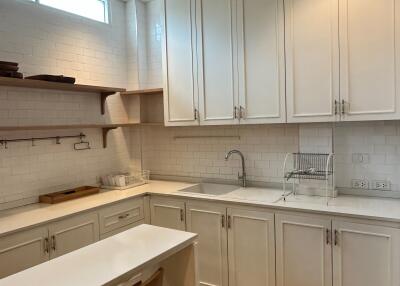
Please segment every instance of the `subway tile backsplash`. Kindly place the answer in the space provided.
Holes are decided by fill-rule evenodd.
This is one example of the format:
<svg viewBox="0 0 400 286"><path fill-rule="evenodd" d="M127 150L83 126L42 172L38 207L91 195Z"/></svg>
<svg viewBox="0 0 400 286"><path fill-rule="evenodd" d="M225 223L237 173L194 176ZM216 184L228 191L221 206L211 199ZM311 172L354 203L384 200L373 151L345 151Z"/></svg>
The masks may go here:
<svg viewBox="0 0 400 286"><path fill-rule="evenodd" d="M228 162L223 159L226 152L234 148L242 150L246 157L246 164L249 180L265 182L282 182L282 168L284 157L287 152L306 152L329 153L333 151L336 155L336 186L342 188L352 188L352 180L369 180L371 189L375 180L382 180L391 182L391 191L400 191L400 121L388 121L384 122L362 122L309 124L263 125L232 127L167 127L146 127L143 133L143 167L151 170L153 174L178 176L177 175L205 178L236 179L240 168L238 158ZM175 140L174 136L207 135L239 135L241 140L212 138L200 139L185 139ZM367 155L366 161L362 162L353 159L354 155L362 154Z"/></svg>

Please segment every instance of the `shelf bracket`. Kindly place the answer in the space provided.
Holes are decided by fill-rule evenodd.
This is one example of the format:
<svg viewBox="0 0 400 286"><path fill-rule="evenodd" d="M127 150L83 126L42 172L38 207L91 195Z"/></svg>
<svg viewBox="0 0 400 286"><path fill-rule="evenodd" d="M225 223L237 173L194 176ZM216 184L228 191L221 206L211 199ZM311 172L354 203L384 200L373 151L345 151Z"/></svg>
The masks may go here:
<svg viewBox="0 0 400 286"><path fill-rule="evenodd" d="M115 94L115 92L101 92L101 99L100 97L101 103L101 114L104 115L105 113L105 104L108 96Z"/></svg>
<svg viewBox="0 0 400 286"><path fill-rule="evenodd" d="M107 148L107 136L110 130L113 130L119 128L117 127L104 127L102 128L103 144L103 148Z"/></svg>

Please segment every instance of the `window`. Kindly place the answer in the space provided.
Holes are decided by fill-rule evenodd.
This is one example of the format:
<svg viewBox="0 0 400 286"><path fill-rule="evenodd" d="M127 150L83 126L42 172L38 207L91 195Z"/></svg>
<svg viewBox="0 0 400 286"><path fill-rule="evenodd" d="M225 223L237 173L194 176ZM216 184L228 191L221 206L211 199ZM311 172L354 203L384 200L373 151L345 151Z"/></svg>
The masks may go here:
<svg viewBox="0 0 400 286"><path fill-rule="evenodd" d="M58 9L78 15L94 20L102 22L107 23L109 22L108 15L108 0L32 0L32 1L51 7Z"/></svg>

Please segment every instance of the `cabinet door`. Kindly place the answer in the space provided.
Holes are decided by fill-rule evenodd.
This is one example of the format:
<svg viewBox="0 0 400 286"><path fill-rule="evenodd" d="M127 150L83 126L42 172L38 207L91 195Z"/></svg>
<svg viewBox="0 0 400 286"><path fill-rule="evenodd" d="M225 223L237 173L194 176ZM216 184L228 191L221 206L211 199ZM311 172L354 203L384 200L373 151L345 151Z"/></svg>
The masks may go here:
<svg viewBox="0 0 400 286"><path fill-rule="evenodd" d="M226 208L221 206L207 203L195 202L189 202L186 207L187 223L187 231L199 234L198 241L199 277L200 285L209 286L223 286L228 285L227 251L226 213Z"/></svg>
<svg viewBox="0 0 400 286"><path fill-rule="evenodd" d="M284 23L283 0L237 0L238 55L240 122L244 124L277 123L281 123L286 121L285 105L285 89L284 56Z"/></svg>
<svg viewBox="0 0 400 286"><path fill-rule="evenodd" d="M333 227L335 234L333 252L334 286L398 286L400 283L399 276L400 262L400 230L381 226L367 225L338 221L333 221Z"/></svg>
<svg viewBox="0 0 400 286"><path fill-rule="evenodd" d="M286 55L287 95L287 122L304 122L335 121L335 100L339 101L339 57L338 34L338 0L285 0Z"/></svg>
<svg viewBox="0 0 400 286"><path fill-rule="evenodd" d="M198 125L199 123L196 118L198 101L197 74L195 34L195 0L163 0L164 31L163 44L164 100L164 110L165 124L170 126L191 125Z"/></svg>
<svg viewBox="0 0 400 286"><path fill-rule="evenodd" d="M90 213L86 214L78 215L63 220L52 223L49 227L50 245L51 250L50 255L51 259L65 254L91 244L99 240L99 225L97 213Z"/></svg>
<svg viewBox="0 0 400 286"><path fill-rule="evenodd" d="M229 268L229 286L245 286L249 285L256 286L275 286L275 245L274 222L274 216L272 213L249 210L245 210L233 208L228 208L228 246Z"/></svg>
<svg viewBox="0 0 400 286"><path fill-rule="evenodd" d="M185 230L186 226L185 225L185 203L181 201L171 200L166 198L152 197L150 203L151 220L151 224L154 225L174 229L181 230Z"/></svg>
<svg viewBox="0 0 400 286"><path fill-rule="evenodd" d="M236 65L237 54L234 46L236 42L235 31L236 16L234 9L234 4L235 0L198 0L196 12L197 16L198 54L199 70L199 95L200 121L202 125L225 124L238 124L238 109L237 87L235 84L237 77L233 67Z"/></svg>
<svg viewBox="0 0 400 286"><path fill-rule="evenodd" d="M332 249L330 240L331 220L312 216L306 217L302 217L293 215L279 214L276 217L276 248L277 286L327 286L332 285Z"/></svg>
<svg viewBox="0 0 400 286"><path fill-rule="evenodd" d="M400 34L399 30L400 2L396 0L340 0L340 21L341 89L341 96L344 101L344 114L342 120L348 121L361 120L400 119L400 97L397 91L400 73L398 67L400 58L399 47Z"/></svg>
<svg viewBox="0 0 400 286"><path fill-rule="evenodd" d="M49 259L48 244L48 231L47 227L40 227L29 230L20 232L3 237L0 238L0 278L3 278L7 276L18 272L39 264L48 260Z"/></svg>

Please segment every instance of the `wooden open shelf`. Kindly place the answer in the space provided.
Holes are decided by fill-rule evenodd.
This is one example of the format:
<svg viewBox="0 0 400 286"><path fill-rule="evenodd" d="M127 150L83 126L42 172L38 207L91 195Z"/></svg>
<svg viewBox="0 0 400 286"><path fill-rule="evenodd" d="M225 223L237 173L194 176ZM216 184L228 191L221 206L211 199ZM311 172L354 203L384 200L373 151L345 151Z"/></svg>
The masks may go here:
<svg viewBox="0 0 400 286"><path fill-rule="evenodd" d="M88 129L95 128L102 129L103 141L103 147L106 148L107 146L107 136L109 131L121 127L129 127L139 125L139 123L124 123L122 124L93 124L71 125L52 125L44 126L46 125L40 126L0 126L0 131L17 131L50 130L73 129Z"/></svg>
<svg viewBox="0 0 400 286"><path fill-rule="evenodd" d="M101 114L105 114L105 104L107 97L114 94L118 92L124 92L127 90L122 88L106 87L86 85L61 83L44 81L36 80L24 79L20 79L4 77L0 77L0 86L20 87L27 88L40 89L55 90L75 92L92 93L96 93L100 94L101 106Z"/></svg>
<svg viewBox="0 0 400 286"><path fill-rule="evenodd" d="M163 92L163 88L157 88L155 89L145 89L141 90L127 91L121 92L121 95L129 96L130 95L138 95L155 94L162 94Z"/></svg>

